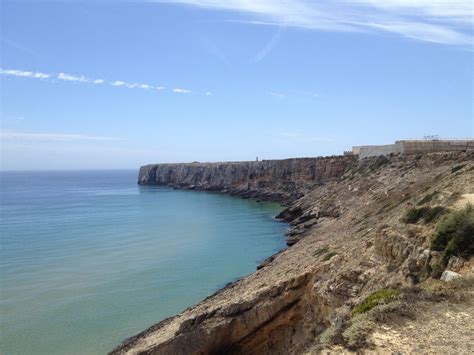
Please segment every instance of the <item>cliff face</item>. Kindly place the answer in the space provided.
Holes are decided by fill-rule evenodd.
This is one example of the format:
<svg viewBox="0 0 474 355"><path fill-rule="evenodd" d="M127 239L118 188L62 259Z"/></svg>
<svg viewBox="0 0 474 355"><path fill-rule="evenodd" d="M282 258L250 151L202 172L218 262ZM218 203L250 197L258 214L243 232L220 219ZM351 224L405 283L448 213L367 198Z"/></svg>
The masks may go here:
<svg viewBox="0 0 474 355"><path fill-rule="evenodd" d="M187 164L165 164L147 165L140 168L138 179L138 183L144 185L148 184L167 185L182 188L219 191L241 196L254 197L259 197L269 200L284 202L292 201L300 197L313 186L322 184L330 180L339 178L358 161L353 157L329 157L327 158L303 158L280 160L267 160L256 162L191 163Z"/></svg>
<svg viewBox="0 0 474 355"><path fill-rule="evenodd" d="M299 192L305 196L291 202L281 216L292 223L293 246L269 258L256 272L233 283L175 317L170 318L127 340L113 351L114 354L282 354L317 353L323 345L323 331L332 329L340 333L347 321L351 322L351 309L375 291L385 288L402 288L419 283L426 275L426 268L440 256L428 249L436 222L405 223L402 218L412 206L457 208L462 196L471 196L474 192L474 152L429 154L423 156L371 158L356 162L348 158L304 159L255 163L164 165L142 167L140 174L140 183L168 184L190 188L215 189L235 191L263 191L264 195L273 187L286 196L291 196L291 191L281 187L288 183L303 187ZM296 173L289 170L293 166L297 167Z"/></svg>

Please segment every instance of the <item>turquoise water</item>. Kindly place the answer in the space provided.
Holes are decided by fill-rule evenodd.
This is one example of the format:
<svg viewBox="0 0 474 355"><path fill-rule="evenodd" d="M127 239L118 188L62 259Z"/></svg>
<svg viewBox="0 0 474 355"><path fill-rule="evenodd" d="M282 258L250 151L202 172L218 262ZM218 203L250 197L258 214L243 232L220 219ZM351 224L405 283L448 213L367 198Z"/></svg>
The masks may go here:
<svg viewBox="0 0 474 355"><path fill-rule="evenodd" d="M1 354L102 354L110 350L124 339L202 299L230 281L254 271L259 261L285 246L283 235L286 225L271 218L281 209L279 205L252 201L211 193L173 190L168 188L136 185L136 171L110 171L106 172L69 172L1 173L1 222L0 226L1 242L1 309Z"/></svg>

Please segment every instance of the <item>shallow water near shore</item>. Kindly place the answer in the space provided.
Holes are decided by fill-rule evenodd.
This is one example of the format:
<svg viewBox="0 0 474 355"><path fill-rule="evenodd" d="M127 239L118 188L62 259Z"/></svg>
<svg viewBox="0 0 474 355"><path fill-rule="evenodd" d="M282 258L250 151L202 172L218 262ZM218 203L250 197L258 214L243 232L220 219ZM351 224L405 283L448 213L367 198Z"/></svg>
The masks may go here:
<svg viewBox="0 0 474 355"><path fill-rule="evenodd" d="M104 354L126 338L167 317L173 315L204 298L229 282L254 271L259 262L285 246L283 235L287 225L272 218L282 209L278 204L264 203L211 193L175 190L163 187L136 185L136 171L86 171L80 172L17 172L1 173L0 215L1 255L0 261L1 301L0 305L1 335L0 354Z"/></svg>

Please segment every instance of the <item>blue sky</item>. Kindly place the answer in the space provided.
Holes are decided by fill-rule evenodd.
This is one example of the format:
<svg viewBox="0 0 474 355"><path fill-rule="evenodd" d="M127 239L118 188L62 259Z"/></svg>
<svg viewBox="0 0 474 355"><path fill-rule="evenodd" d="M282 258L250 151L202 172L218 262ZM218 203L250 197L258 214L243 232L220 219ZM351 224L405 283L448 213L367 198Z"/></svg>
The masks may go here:
<svg viewBox="0 0 474 355"><path fill-rule="evenodd" d="M1 84L2 166L4 170L127 168L137 168L141 164L159 162L246 160L339 154L353 145L389 143L397 139L421 137L434 134L446 137L473 137L473 6L471 1L394 0L342 0L338 1L272 0L248 1L243 0L97 1L7 1L2 1L2 56L0 76Z"/></svg>

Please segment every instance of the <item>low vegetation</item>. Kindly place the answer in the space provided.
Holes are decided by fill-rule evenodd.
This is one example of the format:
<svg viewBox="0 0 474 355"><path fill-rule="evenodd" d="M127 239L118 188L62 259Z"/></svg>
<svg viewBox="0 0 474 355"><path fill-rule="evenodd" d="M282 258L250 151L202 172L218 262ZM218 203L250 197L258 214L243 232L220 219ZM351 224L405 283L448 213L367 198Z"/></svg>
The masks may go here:
<svg viewBox="0 0 474 355"><path fill-rule="evenodd" d="M339 315L334 323L323 332L319 338L320 345L319 351L330 348L335 345L340 345L352 351L359 351L364 348L370 347L370 334L384 324L392 324L402 322L408 319L416 319L419 313L428 309L435 303L441 302L462 303L471 303L470 295L474 285L474 277L464 277L448 283L439 280L429 279L416 286L399 289L383 289L373 293L360 304L354 308L352 314Z"/></svg>
<svg viewBox="0 0 474 355"><path fill-rule="evenodd" d="M325 261L331 260L330 259L334 256L338 254L335 252L327 252L329 253L325 254L322 260Z"/></svg>
<svg viewBox="0 0 474 355"><path fill-rule="evenodd" d="M313 253L313 257L314 256L316 257L324 254L328 252L329 252L329 247L327 246L323 246L325 247L322 247L317 250Z"/></svg>
<svg viewBox="0 0 474 355"><path fill-rule="evenodd" d="M426 223L430 223L439 219L439 217L449 212L449 209L441 206L437 206L433 207L422 207L418 208L414 207L409 209L405 214L403 221L408 224L413 224L418 223L421 219Z"/></svg>
<svg viewBox="0 0 474 355"><path fill-rule="evenodd" d="M438 224L434 235L431 241L431 249L444 253L440 262L442 267L446 266L451 256L457 256L467 258L472 255L474 255L474 208L471 204L462 209L451 212L445 216Z"/></svg>
<svg viewBox="0 0 474 355"><path fill-rule="evenodd" d="M370 168L372 171L377 170L381 168L386 165L390 164L390 159L386 156L382 155L376 158L376 159L370 167Z"/></svg>
<svg viewBox="0 0 474 355"><path fill-rule="evenodd" d="M466 166L466 164L460 164L462 165L458 165L454 167L451 169L451 173L454 173L460 170Z"/></svg>
<svg viewBox="0 0 474 355"><path fill-rule="evenodd" d="M430 202L440 193L437 191L435 191L431 193L422 198L417 204L418 205L422 205Z"/></svg>
<svg viewBox="0 0 474 355"><path fill-rule="evenodd" d="M389 289L384 289L377 291L373 293L369 296L361 303L354 308L352 312L355 315L364 313L372 309L377 306L382 304L386 304L394 300L399 293L397 290L388 288Z"/></svg>

